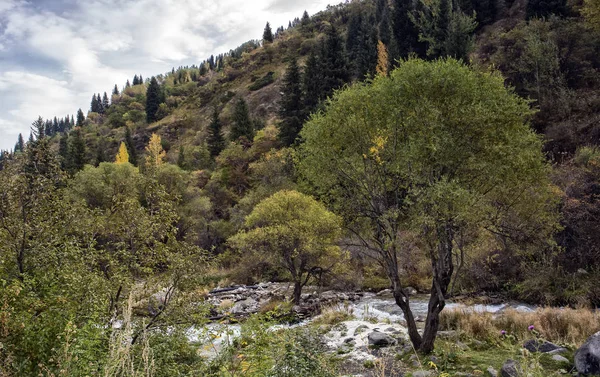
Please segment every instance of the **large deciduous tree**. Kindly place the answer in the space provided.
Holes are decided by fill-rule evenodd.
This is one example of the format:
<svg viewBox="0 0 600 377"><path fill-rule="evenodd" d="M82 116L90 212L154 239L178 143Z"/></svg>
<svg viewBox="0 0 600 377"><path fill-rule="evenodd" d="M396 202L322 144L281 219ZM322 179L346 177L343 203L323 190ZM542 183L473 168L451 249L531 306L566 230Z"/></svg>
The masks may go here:
<svg viewBox="0 0 600 377"><path fill-rule="evenodd" d="M343 255L337 243L341 234L341 219L311 197L295 191L280 191L259 203L245 221L246 230L242 231L230 239L230 244L236 249L269 258L289 272L294 283L293 302L299 305L303 286L312 278L329 270L340 260Z"/></svg>
<svg viewBox="0 0 600 377"><path fill-rule="evenodd" d="M430 62L412 59L404 62L387 77L379 76L370 82L356 85L336 94L323 113L316 114L304 127L301 136L304 141L300 149L299 170L308 186L345 218L347 227L354 236L351 242L376 258L387 274L397 303L406 318L410 338L416 349L427 353L432 351L439 324L439 316L444 307L456 268L478 235L486 231L505 237L517 234L520 240L536 238L542 243L549 238L555 224L554 205L539 137L527 126L526 119L532 114L526 101L504 87L504 80L499 74L475 71L453 59ZM399 268L403 231L420 235L421 249L431 259L432 287L424 333L418 332Z"/></svg>

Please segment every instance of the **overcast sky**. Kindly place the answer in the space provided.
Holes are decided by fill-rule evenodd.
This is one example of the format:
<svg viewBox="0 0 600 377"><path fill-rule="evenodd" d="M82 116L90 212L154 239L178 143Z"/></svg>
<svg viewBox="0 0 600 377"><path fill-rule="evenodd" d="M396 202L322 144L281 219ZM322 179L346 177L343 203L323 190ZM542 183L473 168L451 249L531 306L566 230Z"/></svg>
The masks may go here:
<svg viewBox="0 0 600 377"><path fill-rule="evenodd" d="M167 72L174 66L197 64L211 55L226 52L248 40L261 38L265 23L269 21L274 29L301 15L305 9L311 14L325 9L327 4L340 2L327 0L100 0L0 0L0 149L9 149L13 147L20 132L27 139L31 123L40 115L45 118L75 114L78 108L88 111L92 93L110 92L116 83L120 88L135 74L141 74L145 77Z"/></svg>

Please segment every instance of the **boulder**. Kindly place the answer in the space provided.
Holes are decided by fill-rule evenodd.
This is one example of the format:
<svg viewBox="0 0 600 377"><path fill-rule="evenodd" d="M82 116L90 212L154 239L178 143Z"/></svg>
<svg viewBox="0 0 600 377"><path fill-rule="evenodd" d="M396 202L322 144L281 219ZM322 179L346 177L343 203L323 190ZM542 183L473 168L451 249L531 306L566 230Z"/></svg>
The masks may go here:
<svg viewBox="0 0 600 377"><path fill-rule="evenodd" d="M405 294L406 294L410 296L415 295L418 293L416 289L410 286L405 288L404 289Z"/></svg>
<svg viewBox="0 0 600 377"><path fill-rule="evenodd" d="M520 373L519 372L519 366L517 362L513 360L509 359L504 364L501 369L501 376L504 377L518 377Z"/></svg>
<svg viewBox="0 0 600 377"><path fill-rule="evenodd" d="M259 306L257 301L251 298L246 299L241 301L236 302L232 308L231 313L235 315L240 315L254 313L258 311Z"/></svg>
<svg viewBox="0 0 600 377"><path fill-rule="evenodd" d="M575 366L578 372L583 375L600 375L600 331L590 337L576 352L574 358Z"/></svg>
<svg viewBox="0 0 600 377"><path fill-rule="evenodd" d="M368 334L368 341L369 345L371 345L379 347L385 347L394 344L395 342L394 338L384 333L376 331L375 331Z"/></svg>
<svg viewBox="0 0 600 377"><path fill-rule="evenodd" d="M487 369L487 374L491 377L498 377L498 371L491 366L490 365Z"/></svg>
<svg viewBox="0 0 600 377"><path fill-rule="evenodd" d="M536 352L547 353L552 352L556 350L562 348L554 344L549 342L543 341L545 342L541 342L535 339L531 339L531 340L526 341L523 345L524 348L531 352Z"/></svg>

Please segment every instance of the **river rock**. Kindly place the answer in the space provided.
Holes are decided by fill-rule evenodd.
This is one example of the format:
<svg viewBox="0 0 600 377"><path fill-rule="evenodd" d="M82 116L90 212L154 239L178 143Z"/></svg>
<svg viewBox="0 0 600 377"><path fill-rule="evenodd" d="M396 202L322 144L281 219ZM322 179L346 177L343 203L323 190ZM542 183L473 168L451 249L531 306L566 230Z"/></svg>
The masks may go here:
<svg viewBox="0 0 600 377"><path fill-rule="evenodd" d="M431 377L435 374L434 373L433 371L425 370L418 370L414 372L412 372L412 376L415 377Z"/></svg>
<svg viewBox="0 0 600 377"><path fill-rule="evenodd" d="M498 377L498 371L494 368L491 366L490 366L487 368L487 372L490 377Z"/></svg>
<svg viewBox="0 0 600 377"><path fill-rule="evenodd" d="M248 298L246 299L235 303L231 310L231 313L235 315L248 314L257 312L259 307L258 302L252 298Z"/></svg>
<svg viewBox="0 0 600 377"><path fill-rule="evenodd" d="M405 288L404 289L405 294L406 294L410 296L412 295L416 295L418 293L416 289L410 286Z"/></svg>
<svg viewBox="0 0 600 377"><path fill-rule="evenodd" d="M354 332L354 336L356 336L364 332L364 331L369 329L369 327L365 325L361 325L357 327Z"/></svg>
<svg viewBox="0 0 600 377"><path fill-rule="evenodd" d="M522 346L529 351L534 353L536 352L547 353L555 351L561 348L555 344L546 341L542 342L535 339L527 340Z"/></svg>
<svg viewBox="0 0 600 377"><path fill-rule="evenodd" d="M368 339L369 345L371 345L381 347L385 347L391 345L395 343L395 340L390 336L384 333L377 331L375 331L368 334Z"/></svg>
<svg viewBox="0 0 600 377"><path fill-rule="evenodd" d="M600 331L590 337L576 352L574 358L575 365L578 372L583 375L600 375Z"/></svg>
<svg viewBox="0 0 600 377"><path fill-rule="evenodd" d="M501 369L501 376L504 377L518 377L519 373L518 369L519 367L517 362L513 360L509 359L504 364Z"/></svg>
<svg viewBox="0 0 600 377"><path fill-rule="evenodd" d="M390 289L385 289L375 294L378 296L388 296L393 294L392 290Z"/></svg>
<svg viewBox="0 0 600 377"><path fill-rule="evenodd" d="M569 363L569 360L563 356L559 355L553 355L551 359L557 362L565 363Z"/></svg>

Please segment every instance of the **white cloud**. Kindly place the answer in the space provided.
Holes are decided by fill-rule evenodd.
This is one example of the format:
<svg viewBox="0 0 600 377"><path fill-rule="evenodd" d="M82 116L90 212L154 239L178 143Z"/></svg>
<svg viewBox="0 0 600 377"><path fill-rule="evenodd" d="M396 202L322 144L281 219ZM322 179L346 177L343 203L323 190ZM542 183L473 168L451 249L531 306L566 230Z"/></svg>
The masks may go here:
<svg viewBox="0 0 600 377"><path fill-rule="evenodd" d="M311 0L304 2L293 2L289 0L262 0L258 1L232 0L56 0L50 1L0 0L0 54L0 86L0 149L9 148L15 143L10 139L17 130L27 134L31 123L39 115L46 118L74 113L78 108L87 109L93 93L109 91L115 83L121 86L136 73L147 77L168 71L173 66L197 64L212 54L225 52L250 39L258 39L267 20L275 28L302 14L306 7L311 14L326 7L328 0Z"/></svg>

